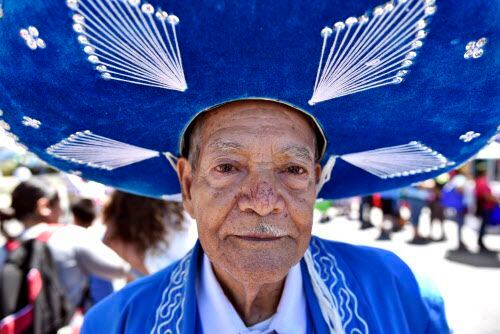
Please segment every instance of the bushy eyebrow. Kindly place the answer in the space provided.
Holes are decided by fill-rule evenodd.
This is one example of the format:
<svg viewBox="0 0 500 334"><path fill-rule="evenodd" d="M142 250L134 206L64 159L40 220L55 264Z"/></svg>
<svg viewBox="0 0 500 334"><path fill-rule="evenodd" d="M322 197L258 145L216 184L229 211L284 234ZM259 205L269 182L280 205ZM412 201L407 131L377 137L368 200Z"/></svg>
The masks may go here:
<svg viewBox="0 0 500 334"><path fill-rule="evenodd" d="M282 149L278 151L278 154L289 155L293 156L300 159L312 162L313 160L310 150L307 147L294 145L287 145ZM208 145L209 150L217 151L236 150L245 148L245 146L239 143L225 140L221 138L215 140Z"/></svg>
<svg viewBox="0 0 500 334"><path fill-rule="evenodd" d="M300 159L306 160L312 162L313 160L310 150L308 148L301 146L289 145L282 149L279 153L282 154L288 154L296 157Z"/></svg>
<svg viewBox="0 0 500 334"><path fill-rule="evenodd" d="M217 139L208 145L209 149L218 151L223 150L227 150L242 149L244 146L236 142L233 142L222 139Z"/></svg>

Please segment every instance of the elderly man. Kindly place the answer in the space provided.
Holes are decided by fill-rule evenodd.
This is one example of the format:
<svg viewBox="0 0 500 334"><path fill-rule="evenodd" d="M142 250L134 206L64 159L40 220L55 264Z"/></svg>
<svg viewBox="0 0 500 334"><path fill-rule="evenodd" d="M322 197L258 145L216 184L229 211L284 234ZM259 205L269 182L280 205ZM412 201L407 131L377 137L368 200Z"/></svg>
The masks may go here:
<svg viewBox="0 0 500 334"><path fill-rule="evenodd" d="M201 0L166 1L160 0L90 0L0 1L0 125L47 162L62 170L137 194L170 200L182 198L185 208L198 224L199 242L186 257L154 275L134 282L90 311L83 326L84 334L153 333L448 333L441 306L422 293L410 269L390 252L311 238L312 210L317 195L329 200L399 188L439 175L473 156L496 133L500 119L494 90L498 85L496 50L500 49L497 23L490 17L500 9L499 1L480 0L474 1L394 0L381 4L381 0L245 1Z"/></svg>
<svg viewBox="0 0 500 334"><path fill-rule="evenodd" d="M188 155L179 159L177 167L185 209L197 220L200 244L183 260L156 275L134 283L89 312L82 333L172 333L347 333L444 333L445 329L433 322L422 300L417 283L408 267L394 255L386 251L311 238L312 216L321 169L318 163L318 140L314 123L297 110L274 102L250 100L226 104L200 116L190 130Z"/></svg>

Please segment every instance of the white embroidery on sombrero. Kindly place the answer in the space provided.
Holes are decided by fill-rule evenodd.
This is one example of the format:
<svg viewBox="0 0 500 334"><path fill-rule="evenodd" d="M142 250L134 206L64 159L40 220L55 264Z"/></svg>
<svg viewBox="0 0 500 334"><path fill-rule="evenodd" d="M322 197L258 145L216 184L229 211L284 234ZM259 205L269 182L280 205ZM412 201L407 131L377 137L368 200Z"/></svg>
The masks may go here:
<svg viewBox="0 0 500 334"><path fill-rule="evenodd" d="M4 130L3 129L1 130L5 132L4 133L7 137L11 139L17 144L19 144L19 137L11 132L10 131Z"/></svg>
<svg viewBox="0 0 500 334"><path fill-rule="evenodd" d="M407 176L435 171L456 164L452 161L449 161L445 156L423 144L416 141L413 141L408 144L388 147L367 151L341 155L340 158L351 164L383 179Z"/></svg>
<svg viewBox="0 0 500 334"><path fill-rule="evenodd" d="M154 325L149 334L164 334L181 333L180 327L184 314L184 302L186 291L186 286L188 275L189 266L193 252L191 250L184 257L177 266L177 267L171 275L170 279L165 289L162 294L162 298L159 306L157 307L155 321Z"/></svg>
<svg viewBox="0 0 500 334"><path fill-rule="evenodd" d="M474 59L481 58L484 53L484 49L482 48L486 45L487 41L487 38L483 37L475 41L468 42L465 48L466 52L464 54L464 58L467 59L473 58Z"/></svg>
<svg viewBox="0 0 500 334"><path fill-rule="evenodd" d="M336 159L338 157L331 155L323 167L321 172L320 179L316 187L316 194L318 195L324 185L325 184L330 180L332 171L335 165Z"/></svg>
<svg viewBox="0 0 500 334"><path fill-rule="evenodd" d="M321 32L323 39L321 54L312 96L309 101L310 105L336 98L391 84L399 84L408 72L407 68L413 64L412 60L418 54L414 51L423 45L422 39L426 37L426 18L436 12L435 0L400 0L396 3L391 2L373 9L372 16L363 15L358 18L350 17L344 22L336 22L332 28L326 26ZM326 56L328 40L334 34L332 46Z"/></svg>
<svg viewBox="0 0 500 334"><path fill-rule="evenodd" d="M72 135L56 144L49 147L45 150L51 156L79 164L83 164L89 167L107 170L112 170L152 158L159 157L160 153L156 151L147 149L132 145L94 134L87 129L86 131L78 132Z"/></svg>
<svg viewBox="0 0 500 334"><path fill-rule="evenodd" d="M19 138L18 136L14 134L10 131L11 129L10 125L4 120L0 118L0 137L4 135L9 138L14 142L14 146L23 150L27 151L27 150L26 146L21 143L20 144ZM3 117L4 113L4 112L1 108L0 111L0 117Z"/></svg>
<svg viewBox="0 0 500 334"><path fill-rule="evenodd" d="M161 196L161 200L162 199L166 201L182 203L182 194L180 193L176 193L178 194L168 195L166 194Z"/></svg>
<svg viewBox="0 0 500 334"><path fill-rule="evenodd" d="M480 136L481 134L474 131L469 131L459 137L460 140L466 143L471 141Z"/></svg>
<svg viewBox="0 0 500 334"><path fill-rule="evenodd" d="M28 116L23 116L22 124L25 126L31 127L35 129L39 129L42 123L38 120L30 117Z"/></svg>
<svg viewBox="0 0 500 334"><path fill-rule="evenodd" d="M10 126L6 121L2 120L0 120L0 127L6 131L10 131L11 127Z"/></svg>
<svg viewBox="0 0 500 334"><path fill-rule="evenodd" d="M185 92L187 88L176 31L176 26L179 22L179 18L160 9L156 10L151 4L145 3L141 5L140 0L67 0L67 6L75 12L73 16L73 30L78 33L78 41L82 44L89 61L96 66L96 70L100 72L103 79L112 80Z"/></svg>
<svg viewBox="0 0 500 334"><path fill-rule="evenodd" d="M15 145L14 146L24 149L25 146L20 143L19 141L19 137L11 132L10 129L11 129L9 124L3 120L1 118L0 120L0 137L4 135L9 138L13 141ZM20 146L22 145L23 147Z"/></svg>
<svg viewBox="0 0 500 334"><path fill-rule="evenodd" d="M38 48L42 49L46 49L46 44L44 40L43 39L39 37L39 32L37 28L33 26L30 26L26 29L21 29L19 33L22 38L25 42L28 47L32 50L37 50Z"/></svg>
<svg viewBox="0 0 500 334"><path fill-rule="evenodd" d="M326 323L329 328L329 333L336 334L344 333L369 334L369 329L367 323L363 317L359 314L357 297L349 287L344 274L333 255L329 252L324 250L320 240L313 237L311 240L310 245L304 256L305 263L310 276L314 292L318 300L321 312Z"/></svg>
<svg viewBox="0 0 500 334"><path fill-rule="evenodd" d="M0 136L2 136L4 135L9 138L17 144L19 141L19 137L11 132L0 127ZM0 122L2 122L1 120Z"/></svg>
<svg viewBox="0 0 500 334"><path fill-rule="evenodd" d="M166 158L170 164L172 168L176 171L177 171L177 164L178 158L176 156L169 152L164 152L163 154Z"/></svg>

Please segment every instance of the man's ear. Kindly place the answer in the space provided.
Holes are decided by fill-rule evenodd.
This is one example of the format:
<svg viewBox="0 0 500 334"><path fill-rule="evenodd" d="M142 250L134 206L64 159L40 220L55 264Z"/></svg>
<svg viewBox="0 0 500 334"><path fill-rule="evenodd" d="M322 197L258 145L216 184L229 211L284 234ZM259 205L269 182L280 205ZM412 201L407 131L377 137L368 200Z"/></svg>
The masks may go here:
<svg viewBox="0 0 500 334"><path fill-rule="evenodd" d="M191 189L193 177L192 172L192 167L189 161L186 158L182 157L177 160L177 172L179 180L181 187L183 203L184 208L190 215L190 216L194 218L193 206L191 193Z"/></svg>
<svg viewBox="0 0 500 334"><path fill-rule="evenodd" d="M319 182L320 182L322 169L320 164L318 163L316 163L315 167L314 171L315 169L315 180L317 186Z"/></svg>
<svg viewBox="0 0 500 334"><path fill-rule="evenodd" d="M38 216L43 217L49 217L52 212L52 208L50 207L50 203L49 199L43 197L39 199L38 200L36 204L36 212Z"/></svg>

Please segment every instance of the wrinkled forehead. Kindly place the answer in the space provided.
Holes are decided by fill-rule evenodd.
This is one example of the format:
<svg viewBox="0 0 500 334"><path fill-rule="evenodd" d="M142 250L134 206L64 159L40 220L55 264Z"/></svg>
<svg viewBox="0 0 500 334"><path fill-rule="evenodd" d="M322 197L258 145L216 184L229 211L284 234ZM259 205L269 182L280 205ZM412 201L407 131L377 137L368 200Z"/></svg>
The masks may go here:
<svg viewBox="0 0 500 334"><path fill-rule="evenodd" d="M312 116L302 111L285 104L266 100L242 100L230 102L202 112L192 121L184 133L181 142L181 151L183 156L187 156L194 136L203 141L200 146L226 141L224 136L238 137L242 142L249 141L256 135L276 136L280 141L285 141L289 138L301 135L305 138L312 138L316 159L320 159L325 149L326 141L322 130Z"/></svg>

